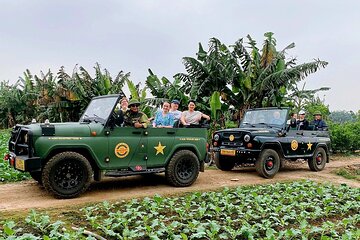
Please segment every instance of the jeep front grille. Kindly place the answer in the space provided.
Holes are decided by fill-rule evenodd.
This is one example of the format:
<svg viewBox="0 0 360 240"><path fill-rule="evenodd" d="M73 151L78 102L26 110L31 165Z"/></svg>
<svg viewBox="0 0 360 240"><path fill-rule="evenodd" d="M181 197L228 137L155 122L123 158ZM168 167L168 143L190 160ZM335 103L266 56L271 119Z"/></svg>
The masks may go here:
<svg viewBox="0 0 360 240"><path fill-rule="evenodd" d="M234 147L238 147L243 146L243 134L240 132L224 132L222 136L222 145L225 146ZM232 142L231 139L231 134L233 137Z"/></svg>
<svg viewBox="0 0 360 240"><path fill-rule="evenodd" d="M29 157L32 157L32 150L31 145L32 135L30 130L20 126L15 126L11 132L11 135L8 146L10 152L14 152L17 155L29 155Z"/></svg>

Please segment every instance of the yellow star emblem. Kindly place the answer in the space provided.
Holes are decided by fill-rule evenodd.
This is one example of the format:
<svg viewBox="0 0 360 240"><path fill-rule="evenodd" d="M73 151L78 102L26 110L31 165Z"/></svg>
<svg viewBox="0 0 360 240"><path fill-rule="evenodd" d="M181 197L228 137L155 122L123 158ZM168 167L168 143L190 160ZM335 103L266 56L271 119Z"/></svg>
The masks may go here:
<svg viewBox="0 0 360 240"><path fill-rule="evenodd" d="M307 145L308 146L307 150L311 150L311 148L313 144L309 142Z"/></svg>
<svg viewBox="0 0 360 240"><path fill-rule="evenodd" d="M164 148L166 148L166 146L162 146L161 143L160 141L156 147L154 147L156 150L156 155L158 155L160 153L164 155Z"/></svg>

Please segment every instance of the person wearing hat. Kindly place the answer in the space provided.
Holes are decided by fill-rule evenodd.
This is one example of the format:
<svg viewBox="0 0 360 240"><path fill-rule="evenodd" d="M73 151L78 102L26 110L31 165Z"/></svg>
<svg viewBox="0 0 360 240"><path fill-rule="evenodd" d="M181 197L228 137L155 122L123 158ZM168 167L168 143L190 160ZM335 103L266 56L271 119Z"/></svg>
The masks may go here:
<svg viewBox="0 0 360 240"><path fill-rule="evenodd" d="M132 126L136 128L147 128L148 120L148 118L144 112L139 111L140 102L136 99L131 99L128 104L129 108L124 115L124 125L127 126Z"/></svg>
<svg viewBox="0 0 360 240"><path fill-rule="evenodd" d="M300 110L299 113L299 121L298 119L296 126L297 124L297 130L307 130L309 125L309 121L305 118L305 112L304 110Z"/></svg>
<svg viewBox="0 0 360 240"><path fill-rule="evenodd" d="M180 101L175 99L171 101L171 107L169 112L173 114L174 118L174 121L179 121L181 117L182 113L182 112L178 110L180 102Z"/></svg>
<svg viewBox="0 0 360 240"><path fill-rule="evenodd" d="M321 112L317 111L312 115L314 116L314 120L310 124L315 126L315 130L320 130L318 131L327 130L327 126L325 122L326 121L321 120L322 116Z"/></svg>

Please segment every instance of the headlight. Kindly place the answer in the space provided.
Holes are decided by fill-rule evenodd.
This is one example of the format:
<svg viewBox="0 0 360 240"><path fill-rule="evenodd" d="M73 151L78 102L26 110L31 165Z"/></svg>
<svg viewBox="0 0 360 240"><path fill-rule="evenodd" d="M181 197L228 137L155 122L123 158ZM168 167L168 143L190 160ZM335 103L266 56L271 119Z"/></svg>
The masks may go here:
<svg viewBox="0 0 360 240"><path fill-rule="evenodd" d="M218 134L215 134L213 137L214 141L218 141L220 137Z"/></svg>
<svg viewBox="0 0 360 240"><path fill-rule="evenodd" d="M250 135L246 134L244 137L244 141L247 142L249 142L251 138Z"/></svg>

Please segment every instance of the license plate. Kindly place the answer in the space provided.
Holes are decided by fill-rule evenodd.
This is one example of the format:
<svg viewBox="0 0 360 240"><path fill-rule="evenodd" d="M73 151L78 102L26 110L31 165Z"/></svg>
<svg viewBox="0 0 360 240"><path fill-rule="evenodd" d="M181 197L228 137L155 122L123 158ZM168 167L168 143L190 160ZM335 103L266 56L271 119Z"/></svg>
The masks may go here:
<svg viewBox="0 0 360 240"><path fill-rule="evenodd" d="M19 170L25 171L25 164L24 160L17 157L16 156L15 168Z"/></svg>
<svg viewBox="0 0 360 240"><path fill-rule="evenodd" d="M234 156L236 155L236 151L235 150L221 149L220 153L221 155Z"/></svg>

